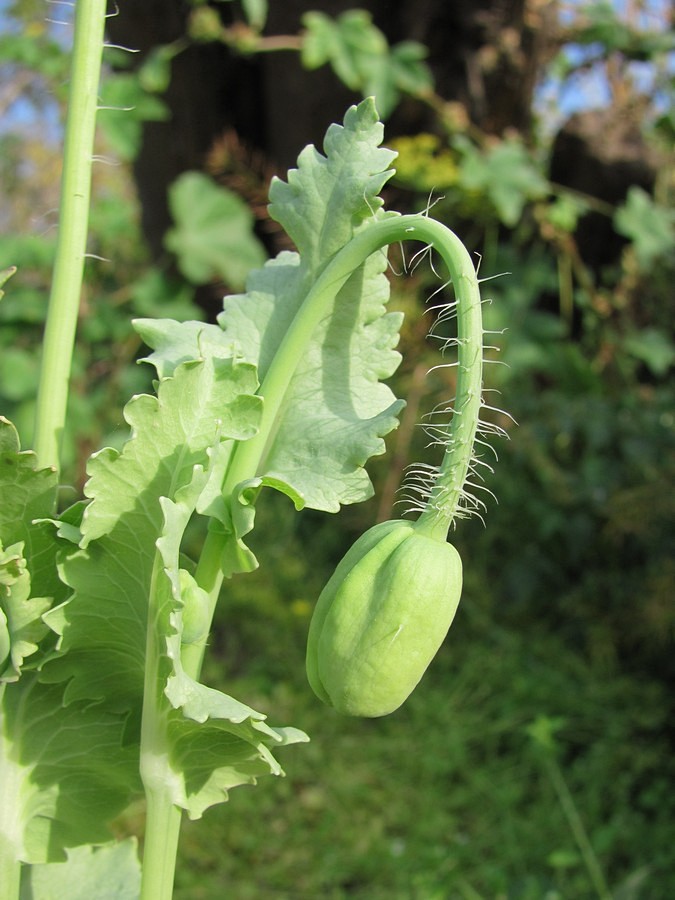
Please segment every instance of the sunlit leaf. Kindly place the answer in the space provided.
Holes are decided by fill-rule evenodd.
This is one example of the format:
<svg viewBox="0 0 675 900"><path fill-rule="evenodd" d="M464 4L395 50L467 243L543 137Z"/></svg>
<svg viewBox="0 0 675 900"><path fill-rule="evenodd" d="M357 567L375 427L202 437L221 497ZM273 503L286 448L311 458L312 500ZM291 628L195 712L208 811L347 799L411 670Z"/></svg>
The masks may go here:
<svg viewBox="0 0 675 900"><path fill-rule="evenodd" d="M521 142L516 140L503 140L484 153L478 151L470 145L465 144L465 155L461 168L460 182L462 187L469 191L478 191L485 194L492 203L499 217L507 226L514 227L518 222L525 206L529 201L543 197L549 192L548 184Z"/></svg>

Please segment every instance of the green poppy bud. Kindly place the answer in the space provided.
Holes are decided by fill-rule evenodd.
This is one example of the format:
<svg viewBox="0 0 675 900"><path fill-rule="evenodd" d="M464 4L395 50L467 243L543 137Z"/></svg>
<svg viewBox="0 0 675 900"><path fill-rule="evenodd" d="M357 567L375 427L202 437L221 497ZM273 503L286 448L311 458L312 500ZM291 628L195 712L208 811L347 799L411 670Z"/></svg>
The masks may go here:
<svg viewBox="0 0 675 900"><path fill-rule="evenodd" d="M397 709L415 688L440 646L453 620L461 593L462 567L459 555L453 546L418 531L412 522L391 521L374 526L355 543L345 556L320 595L309 630L307 653L307 673L310 684L319 698L343 714L373 717L385 715Z"/></svg>

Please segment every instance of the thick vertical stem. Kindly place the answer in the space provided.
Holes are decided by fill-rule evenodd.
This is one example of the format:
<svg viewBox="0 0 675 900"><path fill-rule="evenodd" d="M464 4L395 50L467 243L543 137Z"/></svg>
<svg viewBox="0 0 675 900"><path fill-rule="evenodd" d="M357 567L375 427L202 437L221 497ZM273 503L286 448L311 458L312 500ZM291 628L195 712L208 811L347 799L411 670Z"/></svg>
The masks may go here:
<svg viewBox="0 0 675 900"><path fill-rule="evenodd" d="M61 439L65 422L70 372L83 275L89 212L92 159L106 9L106 0L78 0L75 11L75 29L64 149L57 249L43 345L43 354L37 404L34 445L40 465L59 468Z"/></svg>
<svg viewBox="0 0 675 900"><path fill-rule="evenodd" d="M172 900L176 859L181 819L181 810L175 806L163 791L146 791L146 826L144 844L141 895L140 900Z"/></svg>
<svg viewBox="0 0 675 900"><path fill-rule="evenodd" d="M157 552L149 594L140 752L140 773L147 802L142 874L141 900L171 900L182 812L172 801L171 790L175 776L171 768L168 752L169 744L166 700L163 695L163 645L162 610L166 600L162 561Z"/></svg>

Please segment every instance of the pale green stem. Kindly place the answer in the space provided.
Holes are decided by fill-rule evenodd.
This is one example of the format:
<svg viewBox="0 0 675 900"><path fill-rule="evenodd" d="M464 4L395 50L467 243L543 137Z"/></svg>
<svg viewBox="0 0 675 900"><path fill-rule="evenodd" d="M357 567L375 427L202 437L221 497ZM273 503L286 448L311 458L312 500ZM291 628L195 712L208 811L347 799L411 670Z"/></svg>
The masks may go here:
<svg viewBox="0 0 675 900"><path fill-rule="evenodd" d="M146 816L142 874L141 900L170 900L172 895L182 810L173 803L170 787L175 776L166 753L170 743L167 732L166 699L158 696L163 639L154 624L159 614L160 602L156 592L161 579L162 563L157 554L150 593L151 600L148 621L142 729L141 735L140 768L146 799ZM201 579L200 584L208 590L211 601L209 621L212 619L223 579L221 567L221 541L207 540L201 553L197 571ZM186 645L181 650L181 660L184 670L189 677L198 679L206 645L206 640Z"/></svg>
<svg viewBox="0 0 675 900"><path fill-rule="evenodd" d="M21 864L16 859L13 852L14 848L0 839L0 900L19 900L20 894Z"/></svg>
<svg viewBox="0 0 675 900"><path fill-rule="evenodd" d="M163 564L159 553L156 553L149 594L140 752L140 772L147 802L142 874L141 900L171 900L182 810L173 804L171 790L174 777L168 756L169 739L167 732L167 705L162 690L163 680L161 671L164 642L158 623L167 598L166 593L169 589L163 574Z"/></svg>
<svg viewBox="0 0 675 900"><path fill-rule="evenodd" d="M106 9L106 0L78 0L75 11L75 25L68 107L64 147L57 249L45 331L36 416L34 446L41 466L60 467L60 448L65 422L71 364L82 285L89 212L92 160Z"/></svg>
<svg viewBox="0 0 675 900"><path fill-rule="evenodd" d="M142 883L140 900L172 900L176 860L182 814L180 808L176 807L166 791L146 791L146 823L143 856Z"/></svg>

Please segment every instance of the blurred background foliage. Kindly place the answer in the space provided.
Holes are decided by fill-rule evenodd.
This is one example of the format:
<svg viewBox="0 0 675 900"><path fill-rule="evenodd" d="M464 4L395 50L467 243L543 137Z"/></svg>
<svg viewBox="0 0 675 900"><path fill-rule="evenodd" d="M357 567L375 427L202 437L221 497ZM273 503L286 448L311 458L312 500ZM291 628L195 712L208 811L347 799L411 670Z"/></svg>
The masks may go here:
<svg viewBox="0 0 675 900"><path fill-rule="evenodd" d="M459 233L476 256L485 285L489 355L485 384L494 394L494 421L509 432L486 479L486 520L461 523L454 538L464 559L466 583L461 611L436 662L405 709L382 721L347 721L318 706L303 679L304 638L314 601L342 551L375 520L399 514L397 489L408 463L434 457L419 421L454 393L452 368L439 368L439 345L426 339L434 315L426 309L449 296L427 258L392 252L392 304L406 313L395 390L409 402L386 456L371 467L377 496L334 517L294 513L280 497L263 497L255 536L262 569L227 584L206 674L214 684L309 731L314 742L286 758L287 780L233 793L230 803L185 826L177 898L315 898L669 898L675 895L675 861L672 854L675 541L675 405L672 283L675 275L674 142L675 43L669 6L656 0L607 3L410 0L368 3L247 0L118 0L108 21L111 46L101 93L101 115L86 285L81 311L66 448L67 472L80 490L89 452L127 437L121 410L129 396L150 386L150 370L134 363L144 352L129 323L134 316L214 319L225 294L243 289L247 270L286 245L266 211L267 185L359 97L374 93L386 123L386 143L400 153L386 204L402 211L429 210ZM0 267L18 266L0 304L0 407L30 443L39 354L54 245L68 53L70 6L34 0L4 0L0 22Z"/></svg>

